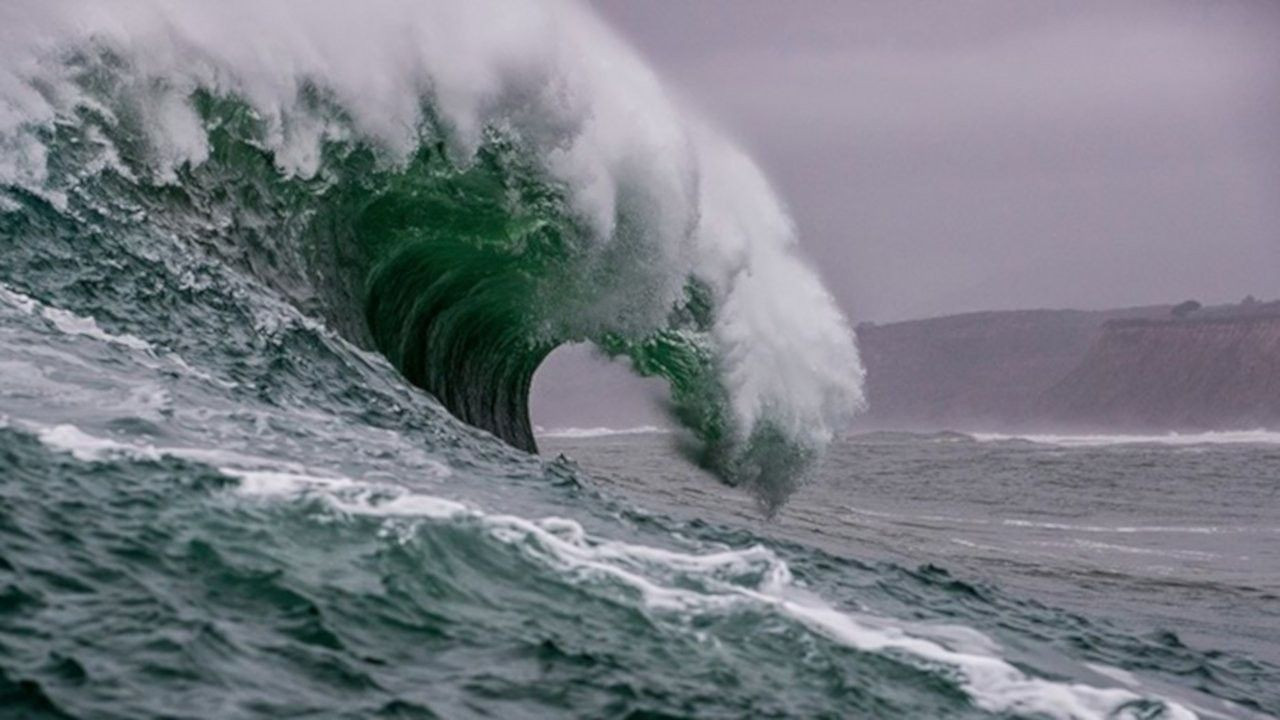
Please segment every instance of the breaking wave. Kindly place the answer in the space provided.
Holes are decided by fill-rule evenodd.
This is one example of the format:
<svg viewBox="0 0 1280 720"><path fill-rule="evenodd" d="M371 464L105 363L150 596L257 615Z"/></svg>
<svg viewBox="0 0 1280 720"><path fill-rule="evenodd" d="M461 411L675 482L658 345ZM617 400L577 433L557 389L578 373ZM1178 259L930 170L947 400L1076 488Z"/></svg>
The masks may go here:
<svg viewBox="0 0 1280 720"><path fill-rule="evenodd" d="M695 436L702 462L776 507L861 399L859 361L843 318L795 252L794 230L762 176L740 152L672 104L647 69L578 5L553 1L369 1L12 0L0 4L0 717L733 717L1164 718L1264 716L1276 707L1274 669L1243 656L1193 649L1172 633L1140 634L963 579L932 563L913 568L829 553L769 528L723 488L649 498L690 504L673 517L613 495L635 476L668 485L664 454L632 453L622 441L600 443L628 472L597 476L511 448L535 446L524 397L539 362L556 344L585 340L671 385L675 440ZM916 474L929 468L895 451L878 460Z"/></svg>
<svg viewBox="0 0 1280 720"><path fill-rule="evenodd" d="M862 404L862 370L847 323L813 272L796 257L794 227L761 172L737 148L673 103L648 68L583 8L570 2L444 2L310 3L231 0L213 5L134 0L114 2L8 2L0 10L0 218L7 236L32 249L54 237L79 237L83 253L148 252L174 246L229 264L358 344L382 352L408 380L437 397L455 416L528 451L537 449L526 406L531 379L543 359L560 344L587 341L670 385L673 415L699 439L698 460L729 482L748 486L770 507L783 501L830 438Z"/></svg>

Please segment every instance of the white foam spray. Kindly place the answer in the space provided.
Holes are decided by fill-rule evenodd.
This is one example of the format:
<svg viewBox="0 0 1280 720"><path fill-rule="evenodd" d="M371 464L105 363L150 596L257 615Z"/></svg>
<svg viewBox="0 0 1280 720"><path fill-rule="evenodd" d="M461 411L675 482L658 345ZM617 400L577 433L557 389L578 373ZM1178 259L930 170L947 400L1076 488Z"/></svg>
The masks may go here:
<svg viewBox="0 0 1280 720"><path fill-rule="evenodd" d="M1214 431L1199 433L1170 433L1158 435L1093 434L1089 435L1067 435L1039 434L1017 435L986 433L977 433L972 436L980 442L992 442L1023 441L1067 448L1090 448L1131 445L1158 445L1184 447L1207 445L1269 445L1280 444L1280 432L1263 429L1233 431Z"/></svg>
<svg viewBox="0 0 1280 720"><path fill-rule="evenodd" d="M932 627L839 611L797 586L786 563L764 546L697 554L593 537L576 521L554 517L533 520L511 515L489 513L462 502L407 490L399 485L360 481L278 460L190 448L134 445L92 436L71 425L41 426L24 423L46 446L88 463L118 459L154 460L165 456L212 463L224 474L239 479L239 495L285 502L300 499L320 500L340 514L426 522L474 524L497 541L520 549L531 561L548 567L561 577L581 583L602 580L631 587L647 608L681 617L715 614L746 606L777 613L832 641L866 652L907 656L926 669L948 669L978 706L989 711L1075 720L1148 717L1133 705L1146 698L1137 680L1128 674L1117 679L1123 687L1101 687L1031 677L998 655L999 645L975 630L957 626ZM1173 720L1194 720L1198 715L1178 703L1162 699L1164 717ZM1108 666L1092 666L1102 676L1117 680Z"/></svg>
<svg viewBox="0 0 1280 720"><path fill-rule="evenodd" d="M265 141L282 173L307 177L318 170L322 142L352 132L381 148L386 163L402 162L416 148L426 99L444 126L451 155L462 165L473 156L487 127L500 128L534 151L549 175L568 186L570 199L603 249L620 240L614 230L624 221L643 261L619 270L632 278L594 308L596 316L575 317L585 336L599 325L639 332L661 326L691 272L707 281L720 300L713 337L737 427L746 434L764 419L793 440L814 448L824 445L861 405L863 372L847 322L814 273L797 258L795 227L759 169L743 153L673 102L649 68L583 5L565 0L372 0L356 3L333 0L221 0L217 3L144 0L11 0L0 6L0 185L22 185L55 202L62 196L46 186L49 149L40 140L53 123L92 101L81 91L63 62L69 53L103 51L122 61L126 78L118 92L142 120L152 183L175 182L179 168L208 160L209 139L189 99L197 87L241 97L255 109L267 128ZM307 89L320 87L350 118L342 125L306 102Z"/></svg>

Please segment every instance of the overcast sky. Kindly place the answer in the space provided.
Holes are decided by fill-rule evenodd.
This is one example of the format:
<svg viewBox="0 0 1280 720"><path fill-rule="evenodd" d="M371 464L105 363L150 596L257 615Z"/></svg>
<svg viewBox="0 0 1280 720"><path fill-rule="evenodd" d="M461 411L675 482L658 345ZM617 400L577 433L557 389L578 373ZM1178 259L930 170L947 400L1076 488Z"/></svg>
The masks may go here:
<svg viewBox="0 0 1280 720"><path fill-rule="evenodd" d="M1104 308L1180 301L1235 302L1246 295L1280 299L1280 1L998 0L595 0L594 5L657 69L674 93L738 139L763 166L792 210L804 248L851 320L887 321L975 310L1019 308ZM662 424L662 383L640 381L576 348L564 348L539 370L533 394L534 421L550 426Z"/></svg>
<svg viewBox="0 0 1280 720"><path fill-rule="evenodd" d="M675 93L741 141L765 169L792 210L805 249L852 320L882 321L971 310L1025 307L1108 307L1181 300L1235 301L1247 294L1280 298L1280 1L1214 2L1203 0L1065 2L902 0L869 2L808 0L596 0L597 8L658 70Z"/></svg>

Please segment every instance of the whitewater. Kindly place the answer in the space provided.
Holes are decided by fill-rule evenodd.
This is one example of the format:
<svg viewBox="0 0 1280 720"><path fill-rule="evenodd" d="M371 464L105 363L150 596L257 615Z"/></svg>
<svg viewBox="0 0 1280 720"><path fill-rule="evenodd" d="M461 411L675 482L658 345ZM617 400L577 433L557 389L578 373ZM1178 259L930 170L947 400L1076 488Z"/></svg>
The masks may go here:
<svg viewBox="0 0 1280 720"><path fill-rule="evenodd" d="M721 134L672 99L648 67L583 4L568 2L16 1L0 7L0 717L958 717L1173 718L1266 715L1275 705L1249 696L1268 674L1231 665L1195 689L1164 674L1128 675L1151 641L1100 623L1105 657L1000 628L1046 612L1077 630L1088 622L992 592L971 600L937 569L873 562L779 539L721 517L693 518L647 508L567 457L539 458L527 397L536 368L557 346L584 341L669 385L673 432L623 434L678 446L703 493L743 493L756 519L778 511L813 478L862 402L862 368L847 322L799 252L794 225L758 167ZM590 431L547 434L549 440L615 436Z"/></svg>
<svg viewBox="0 0 1280 720"><path fill-rule="evenodd" d="M571 3L384 3L370 9L343 4L231 2L213 9L196 3L29 3L7 4L4 13L0 181L68 212L75 193L103 202L119 198L98 181L110 176L139 187L175 187L188 201L138 210L199 251L244 257L253 243L272 258L246 257L251 272L363 345L373 345L462 419L527 450L535 449L527 411L528 386L539 362L559 344L583 340L630 359L637 372L668 378L677 415L703 439L702 461L733 482L755 485L766 502L779 504L799 478L783 468L805 465L861 405L861 368L847 324L813 273L796 257L794 226L757 168L739 150L671 103L651 72L584 9ZM264 208L237 203L236 191L261 193ZM73 143L76 168L59 168L68 152Z"/></svg>

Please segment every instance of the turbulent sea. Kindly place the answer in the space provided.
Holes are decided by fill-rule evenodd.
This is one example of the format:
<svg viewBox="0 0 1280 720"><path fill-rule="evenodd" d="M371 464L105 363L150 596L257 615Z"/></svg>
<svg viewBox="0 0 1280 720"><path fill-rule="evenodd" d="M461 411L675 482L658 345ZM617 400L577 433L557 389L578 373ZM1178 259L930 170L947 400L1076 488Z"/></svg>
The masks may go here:
<svg viewBox="0 0 1280 720"><path fill-rule="evenodd" d="M714 524L764 543L790 562L831 572L826 596L917 631L935 624L975 628L999 644L998 654L1019 665L1077 682L1151 689L1195 707L1201 717L1274 717L1280 707L1280 503L1280 434L1256 432L1174 436L998 436L994 435L869 433L838 440L814 478L773 519L762 518L750 496L710 485L672 454L672 435L652 429L648 432L549 432L542 445L587 468L609 492L651 512L703 527Z"/></svg>
<svg viewBox="0 0 1280 720"><path fill-rule="evenodd" d="M1262 718L1278 714L1276 445L1263 435L1239 444L1122 444L957 436L841 435L862 404L862 368L846 320L798 253L793 225L761 172L729 142L672 101L649 69L581 4L571 2L240 0L218 2L15 0L0 5L0 718L846 718ZM541 457L526 408L534 371L556 346L584 342L669 386L673 433L542 438Z"/></svg>

